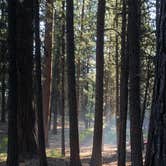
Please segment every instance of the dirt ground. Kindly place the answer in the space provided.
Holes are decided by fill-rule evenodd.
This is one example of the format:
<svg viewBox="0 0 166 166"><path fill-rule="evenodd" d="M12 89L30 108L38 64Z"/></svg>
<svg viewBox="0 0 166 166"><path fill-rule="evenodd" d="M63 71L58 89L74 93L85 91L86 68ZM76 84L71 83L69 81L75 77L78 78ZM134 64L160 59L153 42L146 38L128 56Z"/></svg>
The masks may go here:
<svg viewBox="0 0 166 166"><path fill-rule="evenodd" d="M82 166L89 166L89 162L91 157L92 149L92 135L88 136L85 135L80 141L80 157L81 155ZM115 145L108 144L104 144L103 147L103 153L102 151L103 157L103 166L117 166L117 149ZM66 154L66 158L56 157L49 156L48 159L48 166L68 166L69 164L69 152L70 154L69 145L69 130L66 126L65 132L65 136ZM59 125L58 130L58 131L56 135L51 132L49 132L49 148L46 150L49 152L59 152L60 154L61 144L61 129ZM19 164L19 166L38 166L39 164L37 160L34 160L30 161L24 161L24 162ZM5 124L1 124L0 122L0 138L1 140L2 136L7 135L7 125ZM5 162L1 162L2 160L0 157L0 166L5 166ZM128 153L127 152L127 156L128 160L130 158L130 154ZM127 166L130 166L129 161L127 161ZM83 130L81 127L80 132L83 132L84 129Z"/></svg>

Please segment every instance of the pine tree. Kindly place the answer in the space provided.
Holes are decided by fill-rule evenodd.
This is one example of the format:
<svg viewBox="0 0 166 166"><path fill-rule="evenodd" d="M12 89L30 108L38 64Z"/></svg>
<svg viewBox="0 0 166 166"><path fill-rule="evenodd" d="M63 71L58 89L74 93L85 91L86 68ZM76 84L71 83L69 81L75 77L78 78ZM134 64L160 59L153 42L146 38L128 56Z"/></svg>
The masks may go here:
<svg viewBox="0 0 166 166"><path fill-rule="evenodd" d="M129 98L130 106L130 127L131 147L131 161L133 166L141 166L143 165L142 154L142 150L141 146L142 140L141 134L142 134L141 123L141 119L140 98L140 4L140 0L128 0L128 34L129 54L129 58L130 64L129 68L130 86Z"/></svg>
<svg viewBox="0 0 166 166"><path fill-rule="evenodd" d="M166 88L165 76L166 60L165 62L166 52L166 38L165 40L166 26L165 22L166 20L166 2L165 0L161 0L160 3L159 18L157 26L157 51L156 60L155 81L152 108L152 116L150 124L152 125L153 123L153 126L150 131L152 131L151 138L150 136L148 142L150 143L151 147L149 147L151 151L151 153L147 154L149 157L148 164L146 160L146 165L151 166L162 166L166 165L166 157L165 159L166 153L166 147L165 140L166 136L165 132L166 118L166 112L165 107L166 101L165 103L166 92L165 88Z"/></svg>
<svg viewBox="0 0 166 166"><path fill-rule="evenodd" d="M62 148L61 152L62 156L65 156L65 0L63 0L62 3L62 51L61 64L62 68L61 79L61 118L62 128L61 133L62 131L61 140L61 150Z"/></svg>
<svg viewBox="0 0 166 166"><path fill-rule="evenodd" d="M68 80L68 92L69 108L69 112L70 130L70 166L81 166L81 163L79 153L79 141L78 124L77 105L76 92L76 88L75 69L75 56L74 52L75 48L74 41L74 17L73 19L74 13L73 0L67 0L66 2L67 6L66 11L66 20L67 38L67 68L68 76L67 74Z"/></svg>
<svg viewBox="0 0 166 166"><path fill-rule="evenodd" d="M16 35L17 41L17 56L18 72L17 70L18 76L18 132L19 152L20 158L31 158L37 155L37 143L35 138L36 136L35 122L36 118L35 112L32 104L33 100L33 45L33 23L34 19L33 10L33 0L23 0L25 1L21 1L17 2L17 18L16 16L17 24L17 31Z"/></svg>
<svg viewBox="0 0 166 166"><path fill-rule="evenodd" d="M103 87L104 69L104 31L105 13L105 0L99 0L98 3L97 23L97 33L96 52L96 87L95 106L95 121L94 128L93 145L92 156L90 165L93 166L101 166L102 164L102 140L103 122Z"/></svg>
<svg viewBox="0 0 166 166"><path fill-rule="evenodd" d="M44 64L43 73L42 73L44 78L43 85L43 105L44 117L45 135L46 146L48 146L48 132L49 126L50 108L50 98L51 80L51 64L52 46L52 41L53 35L52 37L53 23L53 0L47 0L46 3L46 15L45 32L44 50L45 52L44 60Z"/></svg>
<svg viewBox="0 0 166 166"><path fill-rule="evenodd" d="M17 126L17 116L18 104L18 100L17 85L18 87L17 78L17 60L16 41L16 20L12 17L16 18L16 0L10 1L12 0L8 0L8 39L9 63L9 104L8 111L9 109L8 122L8 141L7 166L18 166L18 145Z"/></svg>
<svg viewBox="0 0 166 166"><path fill-rule="evenodd" d="M121 43L121 67L120 86L120 126L119 133L118 152L118 166L125 166L126 160L126 123L127 119L128 101L128 75L129 61L129 57L127 53L126 34L126 24L127 26L126 19L126 0L123 0L122 13L122 27L121 38L122 36Z"/></svg>
<svg viewBox="0 0 166 166"><path fill-rule="evenodd" d="M40 28L39 11L39 1L37 0L35 0L34 13L35 13L34 17L35 15L35 54L36 70L36 102L37 114L38 120L37 118L38 126L38 150L40 161L40 166L47 166L47 162L45 148L45 142L44 127L43 112L42 95L41 75L41 56L40 47L41 49L40 42Z"/></svg>

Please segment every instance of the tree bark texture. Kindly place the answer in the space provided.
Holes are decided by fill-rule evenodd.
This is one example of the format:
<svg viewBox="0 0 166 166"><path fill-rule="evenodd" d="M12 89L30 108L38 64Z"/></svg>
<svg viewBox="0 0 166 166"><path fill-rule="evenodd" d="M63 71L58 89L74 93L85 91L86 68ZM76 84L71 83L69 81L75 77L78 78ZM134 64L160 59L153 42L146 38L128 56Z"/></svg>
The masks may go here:
<svg viewBox="0 0 166 166"><path fill-rule="evenodd" d="M120 85L120 124L119 133L118 152L118 166L125 166L126 162L126 123L127 119L128 101L128 80L129 72L129 57L127 53L126 34L126 24L127 26L126 19L126 0L123 0L122 13L122 27L121 38L122 36L121 43L121 66Z"/></svg>
<svg viewBox="0 0 166 166"><path fill-rule="evenodd" d="M44 78L43 85L43 105L44 117L45 135L46 146L48 146L48 134L49 126L50 108L50 98L51 80L51 64L52 46L52 41L53 35L52 37L53 25L53 0L47 0L46 3L46 15L45 32L45 43L44 41L45 47L45 53L44 62L43 73L42 73Z"/></svg>
<svg viewBox="0 0 166 166"><path fill-rule="evenodd" d="M159 18L159 23L157 27L158 37L157 42L158 48L156 58L157 61L156 66L155 80L154 93L153 101L152 106L152 115L151 121L150 123L154 124L151 129L154 129L152 130L153 136L152 134L148 141L151 141L151 152L149 155L149 161L148 166L162 166L166 165L166 127L166 108L165 110L166 104L165 106L166 102L165 100L166 96L166 48L166 37L165 39L166 33L166 23L165 25L166 19L166 2L165 0L161 0L160 3L161 3L160 7Z"/></svg>
<svg viewBox="0 0 166 166"><path fill-rule="evenodd" d="M16 18L16 0L10 1L12 0L8 0L8 38L9 58L9 104L8 108L9 112L8 119L8 143L7 162L7 166L18 166L18 144L17 125L17 119L18 101L18 96L17 85L18 87L17 78L17 62L16 39L16 19L13 19L13 17Z"/></svg>
<svg viewBox="0 0 166 166"><path fill-rule="evenodd" d="M143 166L141 142L142 138L141 119L140 96L140 3L141 5L140 0L128 0L128 34L129 54L129 58L130 64L129 68L130 82L130 91L129 95L130 107L130 127L131 147L131 158L132 166Z"/></svg>
<svg viewBox="0 0 166 166"><path fill-rule="evenodd" d="M36 104L37 112L38 136L38 150L40 162L40 166L47 166L47 161L45 147L45 141L44 126L43 111L42 94L41 76L41 54L40 50L41 46L40 42L40 27L39 10L39 0L35 0L35 4L34 8L35 16L35 52L36 72Z"/></svg>
<svg viewBox="0 0 166 166"><path fill-rule="evenodd" d="M94 128L93 145L92 156L90 164L90 166L101 166L102 164L102 142L103 124L103 89L104 71L104 32L105 14L105 0L99 0L98 3L97 22L97 33L96 52L96 78L95 105L95 121Z"/></svg>
<svg viewBox="0 0 166 166"><path fill-rule="evenodd" d="M17 2L17 30L16 34L17 42L18 74L18 134L19 150L19 154L21 158L31 157L36 155L37 151L36 139L35 138L36 133L35 126L35 113L34 109L32 105L33 93L33 79L32 75L33 61L33 18L34 20L33 11L33 0L25 0L22 2Z"/></svg>
<svg viewBox="0 0 166 166"><path fill-rule="evenodd" d="M68 92L69 108L69 112L70 130L70 166L81 166L81 163L79 153L79 142L78 123L77 106L76 91L76 87L75 68L75 56L74 52L75 48L74 43L74 11L73 0L67 0L66 2L67 6L66 11L66 24L67 32L67 63L68 81Z"/></svg>

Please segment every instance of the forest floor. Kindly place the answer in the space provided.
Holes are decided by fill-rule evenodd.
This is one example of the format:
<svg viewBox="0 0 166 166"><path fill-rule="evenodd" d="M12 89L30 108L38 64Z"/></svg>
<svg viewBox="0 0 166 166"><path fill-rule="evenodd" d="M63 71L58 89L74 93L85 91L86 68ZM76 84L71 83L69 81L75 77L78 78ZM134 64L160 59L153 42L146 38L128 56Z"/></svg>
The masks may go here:
<svg viewBox="0 0 166 166"><path fill-rule="evenodd" d="M65 157L61 157L61 127L59 126L57 130L57 135L53 134L53 131L49 132L49 146L47 149L48 165L51 166L68 166L69 160L69 155L70 151L69 144L69 129L70 128L66 127L65 132L65 144L66 148L65 153L66 151L66 155ZM82 166L89 166L92 150L92 135L93 131L91 129L85 130L82 126L80 129L80 153L82 164ZM112 144L108 144L106 140L105 142L107 143L103 143L103 166L117 166L117 150L116 145ZM6 155L7 137L7 125L5 124L0 123L0 166L5 166ZM37 162L33 161L27 161L25 162L20 164L20 166L38 166ZM127 157L127 166L131 165L130 164L129 162L130 156L129 150L128 148Z"/></svg>

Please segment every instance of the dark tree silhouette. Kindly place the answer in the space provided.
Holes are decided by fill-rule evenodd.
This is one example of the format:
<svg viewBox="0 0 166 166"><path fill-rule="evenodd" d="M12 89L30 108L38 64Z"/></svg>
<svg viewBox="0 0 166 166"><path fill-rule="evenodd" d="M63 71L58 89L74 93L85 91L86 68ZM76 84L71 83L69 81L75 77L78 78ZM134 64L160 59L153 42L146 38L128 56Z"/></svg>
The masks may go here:
<svg viewBox="0 0 166 166"><path fill-rule="evenodd" d="M33 61L33 22L34 18L33 11L33 0L25 0L23 1L18 1L17 4L17 31L16 35L17 39L17 43L18 71L18 121L18 134L19 150L19 154L21 158L28 158L36 155L37 153L37 146L35 137L36 133L35 126L35 113L34 109L32 105L33 95L33 79L32 75Z"/></svg>
<svg viewBox="0 0 166 166"><path fill-rule="evenodd" d="M67 63L68 81L68 92L69 108L69 112L70 130L70 166L81 166L81 163L79 153L79 143L78 124L77 105L76 92L76 88L75 69L75 56L74 52L75 48L74 43L74 22L73 17L74 15L73 0L67 0L66 3L67 4L66 11L66 17L67 41Z"/></svg>
<svg viewBox="0 0 166 166"><path fill-rule="evenodd" d="M41 56L40 47L41 49L40 40L40 28L39 11L39 0L35 0L34 12L35 16L35 50L36 74L36 102L37 114L38 120L37 118L38 124L38 150L40 161L40 166L47 166L47 162L45 148L45 140L44 129L43 112L42 94L41 76Z"/></svg>
<svg viewBox="0 0 166 166"><path fill-rule="evenodd" d="M3 33L4 31L2 27L0 30L1 37L0 44L0 54L1 68L0 66L1 70L1 121L2 123L6 122L6 102L5 98L6 88L6 82L5 84L6 78L6 70L7 72L6 68L7 64L6 60L7 54L7 42L5 37L7 32ZM1 13L0 24L4 24L5 29L7 25L6 21L7 17L6 12L7 6L7 2L5 1L0 1L0 4L1 8L0 6Z"/></svg>
<svg viewBox="0 0 166 166"><path fill-rule="evenodd" d="M141 119L140 98L140 4L141 0L128 0L128 37L130 65L129 69L130 81L130 91L129 95L130 107L130 126L131 146L131 161L133 166L143 166L142 155L141 141L142 139Z"/></svg>
<svg viewBox="0 0 166 166"><path fill-rule="evenodd" d="M96 87L95 106L95 120L94 129L93 144L93 148L91 161L90 165L93 166L101 166L102 164L102 141L103 123L103 86L104 68L104 29L105 11L105 0L99 0L98 3L97 23L97 33L96 52Z"/></svg>
<svg viewBox="0 0 166 166"><path fill-rule="evenodd" d="M62 3L62 51L61 64L62 68L61 85L61 113L62 129L61 141L61 145L62 151L61 152L62 156L65 156L65 88L64 90L65 86L65 81L64 83L65 75L65 0L63 0Z"/></svg>
<svg viewBox="0 0 166 166"><path fill-rule="evenodd" d="M122 36L121 45L121 68L120 87L120 124L119 133L118 152L118 166L125 166L126 160L126 127L128 102L128 75L129 61L129 57L127 53L126 34L126 0L123 0L122 17L122 27L121 38Z"/></svg>
<svg viewBox="0 0 166 166"><path fill-rule="evenodd" d="M148 157L148 163L146 160L146 165L149 166L162 166L166 165L166 142L165 144L166 136L165 128L166 124L166 109L165 111L166 103L165 99L166 97L166 83L165 79L166 71L166 40L165 36L166 32L166 23L165 25L166 17L166 2L165 0L161 0L160 3L159 18L157 28L157 46L156 65L155 82L154 89L154 93L152 107L152 116L150 124L152 125L153 123L153 126L150 131L152 131L151 138L150 136L148 141L150 144L152 146L147 149L152 153L146 154L150 157Z"/></svg>
<svg viewBox="0 0 166 166"><path fill-rule="evenodd" d="M5 62L6 57L5 59L6 53L6 48L5 44L6 45L4 41L2 43L1 53L2 53L1 59L2 57L2 64L3 62L1 70L2 71L1 82L1 122L6 122L6 102L5 98L6 86L5 82L6 74L6 60Z"/></svg>
<svg viewBox="0 0 166 166"><path fill-rule="evenodd" d="M17 58L16 53L17 55L16 46L16 19L12 19L15 18L16 18L16 4L17 0L8 0L8 41L9 61L9 106L8 111L9 109L8 122L8 148L7 165L10 166L18 166L18 148L17 129L17 112L18 108L17 103L18 103L17 90L18 83L17 82Z"/></svg>
<svg viewBox="0 0 166 166"><path fill-rule="evenodd" d="M152 109L150 117L149 129L148 134L148 142L146 148L145 165L146 166L150 166L151 162L152 162L151 160L151 156L152 156L154 151L152 151L152 145L154 133L154 120L155 116L153 112L154 112L153 109L154 106L153 105L155 102L154 103L155 97L155 90L152 91L154 91L153 93ZM160 6L161 0L156 0L156 54L158 57L159 53L159 35L160 30L159 26L160 18ZM154 89L155 89L157 78L157 69L155 69L155 78ZM156 62L155 61L156 67L158 62L157 61Z"/></svg>

